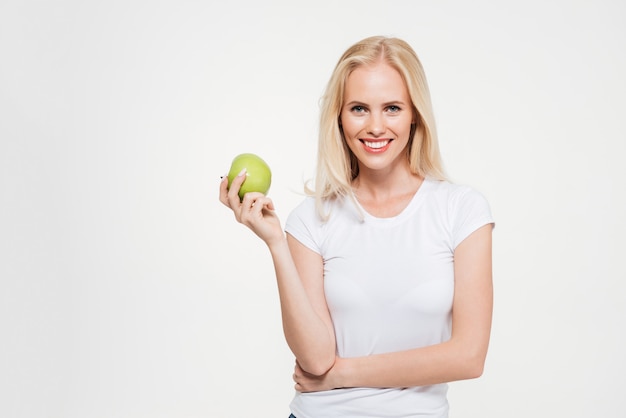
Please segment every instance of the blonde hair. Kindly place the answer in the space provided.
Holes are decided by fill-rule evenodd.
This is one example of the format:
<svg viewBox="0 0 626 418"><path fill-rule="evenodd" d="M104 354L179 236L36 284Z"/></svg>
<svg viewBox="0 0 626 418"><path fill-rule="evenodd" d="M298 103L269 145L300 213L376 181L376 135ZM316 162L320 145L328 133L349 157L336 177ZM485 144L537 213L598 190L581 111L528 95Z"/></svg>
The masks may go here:
<svg viewBox="0 0 626 418"><path fill-rule="evenodd" d="M420 176L437 179L445 179L438 143L434 117L427 80L422 66L416 54L409 44L400 39L377 36L363 39L346 50L337 63L321 100L321 108L319 131L317 166L314 188L306 187L307 193L316 197L318 214L323 218L327 217L323 211L324 202L341 197L352 196L351 182L358 174L358 162L344 140L339 120L343 102L345 85L349 75L358 67L377 63L382 60L398 71L406 84L415 116L415 125L408 146L408 158L411 171Z"/></svg>

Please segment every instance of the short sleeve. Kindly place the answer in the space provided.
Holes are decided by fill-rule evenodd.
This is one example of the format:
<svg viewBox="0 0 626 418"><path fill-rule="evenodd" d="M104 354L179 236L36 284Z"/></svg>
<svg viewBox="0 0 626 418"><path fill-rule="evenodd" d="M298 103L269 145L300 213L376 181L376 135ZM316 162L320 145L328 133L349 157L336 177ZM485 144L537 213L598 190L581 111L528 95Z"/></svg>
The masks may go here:
<svg viewBox="0 0 626 418"><path fill-rule="evenodd" d="M319 231L319 221L316 212L314 198L306 198L303 202L298 205L288 216L285 226L285 232L291 235L302 244L316 253L321 254Z"/></svg>
<svg viewBox="0 0 626 418"><path fill-rule="evenodd" d="M466 238L472 233L481 227L488 224L495 225L490 206L486 198L479 192L470 188L462 188L450 201L450 212L453 246L455 248Z"/></svg>

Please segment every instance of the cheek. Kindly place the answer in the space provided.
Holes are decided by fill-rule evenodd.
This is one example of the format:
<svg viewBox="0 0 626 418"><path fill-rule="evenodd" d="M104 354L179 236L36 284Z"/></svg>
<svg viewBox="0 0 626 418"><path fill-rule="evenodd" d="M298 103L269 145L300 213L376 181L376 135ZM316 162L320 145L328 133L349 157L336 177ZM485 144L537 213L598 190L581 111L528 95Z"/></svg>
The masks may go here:
<svg viewBox="0 0 626 418"><path fill-rule="evenodd" d="M355 135L363 129L363 122L359 120L356 120L352 118L341 118L342 128L346 139L349 139Z"/></svg>
<svg viewBox="0 0 626 418"><path fill-rule="evenodd" d="M355 140L353 136L349 136L349 134L345 133L344 134L344 143L345 143L352 154L356 154L358 152L358 148L361 144L359 142Z"/></svg>
<svg viewBox="0 0 626 418"><path fill-rule="evenodd" d="M392 128L399 136L403 137L410 138L412 131L411 123L410 119L407 121L398 121Z"/></svg>

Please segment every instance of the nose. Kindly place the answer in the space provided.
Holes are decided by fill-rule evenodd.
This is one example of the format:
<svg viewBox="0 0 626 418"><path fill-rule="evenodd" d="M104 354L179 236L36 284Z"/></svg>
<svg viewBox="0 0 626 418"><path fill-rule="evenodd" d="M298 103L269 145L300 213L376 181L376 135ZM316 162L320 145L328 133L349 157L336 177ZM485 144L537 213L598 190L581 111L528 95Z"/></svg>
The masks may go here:
<svg viewBox="0 0 626 418"><path fill-rule="evenodd" d="M375 112L372 112L368 120L368 124L366 128L368 134L374 137L380 136L384 134L386 129L385 128L384 120L383 116Z"/></svg>

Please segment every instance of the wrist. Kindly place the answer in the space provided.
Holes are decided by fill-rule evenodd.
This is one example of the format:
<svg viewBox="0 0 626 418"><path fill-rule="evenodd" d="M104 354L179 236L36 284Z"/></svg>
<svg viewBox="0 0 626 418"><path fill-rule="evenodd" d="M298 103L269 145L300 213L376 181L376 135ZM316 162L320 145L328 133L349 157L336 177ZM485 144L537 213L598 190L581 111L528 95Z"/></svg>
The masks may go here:
<svg viewBox="0 0 626 418"><path fill-rule="evenodd" d="M351 359L337 357L333 369L336 374L336 384L337 388L345 388L356 387L351 381L351 376L350 369Z"/></svg>
<svg viewBox="0 0 626 418"><path fill-rule="evenodd" d="M280 236L277 236L270 240L266 241L266 244L271 252L273 253L285 250L286 248L288 251L288 245L287 241L286 236L283 232Z"/></svg>

